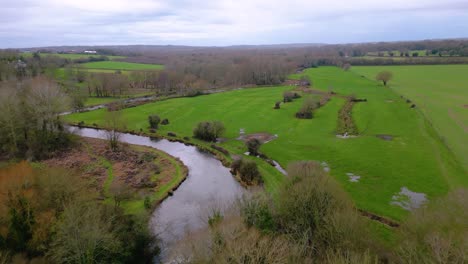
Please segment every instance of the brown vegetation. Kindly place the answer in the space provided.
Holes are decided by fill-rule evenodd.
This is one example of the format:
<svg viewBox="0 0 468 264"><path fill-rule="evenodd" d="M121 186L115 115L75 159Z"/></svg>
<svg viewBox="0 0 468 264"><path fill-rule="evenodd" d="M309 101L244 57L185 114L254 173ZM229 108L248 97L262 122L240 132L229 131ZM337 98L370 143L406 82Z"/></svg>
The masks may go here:
<svg viewBox="0 0 468 264"><path fill-rule="evenodd" d="M337 134L342 135L357 135L358 131L357 127L354 122L352 116L352 109L355 103L354 98L353 96L349 96L346 101L346 102L340 110L339 109L338 117Z"/></svg>

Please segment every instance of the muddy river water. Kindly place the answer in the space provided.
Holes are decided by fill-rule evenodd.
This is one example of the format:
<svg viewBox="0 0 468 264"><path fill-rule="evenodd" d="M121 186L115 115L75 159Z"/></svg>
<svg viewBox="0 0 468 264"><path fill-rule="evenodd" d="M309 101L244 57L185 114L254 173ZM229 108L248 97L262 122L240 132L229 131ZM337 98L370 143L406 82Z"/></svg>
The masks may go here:
<svg viewBox="0 0 468 264"><path fill-rule="evenodd" d="M151 218L150 225L153 232L157 235L160 240L160 245L162 250L161 258L155 262L166 262L172 246L186 234L197 230L206 227L207 223L206 216L210 209L223 209L234 202L244 194L244 190L231 174L228 168L224 167L219 160L215 159L211 154L203 152L192 146L188 146L178 142L173 142L163 139L153 139L148 137L122 133L120 140L123 142L136 145L148 146L165 152L180 159L189 169L189 174L187 178L177 190L169 197L162 202L154 211ZM72 128L77 135L94 138L106 138L105 132L99 129L81 128Z"/></svg>

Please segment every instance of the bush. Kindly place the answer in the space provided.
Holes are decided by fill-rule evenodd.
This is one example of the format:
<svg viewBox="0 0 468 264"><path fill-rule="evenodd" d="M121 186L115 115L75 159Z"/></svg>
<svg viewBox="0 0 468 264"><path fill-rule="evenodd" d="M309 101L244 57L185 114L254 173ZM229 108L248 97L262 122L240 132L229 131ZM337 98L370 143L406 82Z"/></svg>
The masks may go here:
<svg viewBox="0 0 468 264"><path fill-rule="evenodd" d="M166 118L161 121L161 125L168 125L169 124L169 120Z"/></svg>
<svg viewBox="0 0 468 264"><path fill-rule="evenodd" d="M310 119L314 116L313 115L312 111L320 107L320 102L316 100L312 97L308 97L304 100L303 105L300 110L296 113L296 117L302 119Z"/></svg>
<svg viewBox="0 0 468 264"><path fill-rule="evenodd" d="M294 98L294 93L290 91L285 91L283 94L283 101L284 103L288 102L292 102Z"/></svg>
<svg viewBox="0 0 468 264"><path fill-rule="evenodd" d="M207 141L216 141L216 139L224 133L225 129L224 124L219 121L206 121L198 123L193 132L195 138L196 138Z"/></svg>
<svg viewBox="0 0 468 264"><path fill-rule="evenodd" d="M280 106L281 102L279 101L275 103L274 109L280 109Z"/></svg>
<svg viewBox="0 0 468 264"><path fill-rule="evenodd" d="M244 221L249 228L253 226L266 233L271 233L276 232L277 226L272 214L272 209L270 205L270 201L266 197L258 196L251 199L243 200L241 206L241 214L243 217Z"/></svg>
<svg viewBox="0 0 468 264"><path fill-rule="evenodd" d="M173 132L168 132L167 135L171 137L176 137L177 135Z"/></svg>
<svg viewBox="0 0 468 264"><path fill-rule="evenodd" d="M467 253L468 251L468 189L461 189L449 193L447 197L437 199L427 206L419 209L403 223L399 231L399 248L397 252L400 263L468 263L468 257Z"/></svg>
<svg viewBox="0 0 468 264"><path fill-rule="evenodd" d="M234 160L231 165L231 169L233 173L239 175L241 181L249 185L262 184L263 180L260 173L259 173L257 164L253 161L244 159L237 159L239 160Z"/></svg>
<svg viewBox="0 0 468 264"><path fill-rule="evenodd" d="M257 156L259 154L258 151L262 143L261 142L261 141L256 138L252 138L248 140L247 139L246 143L245 143L247 147L250 154L250 155L255 156Z"/></svg>
<svg viewBox="0 0 468 264"><path fill-rule="evenodd" d="M150 127L150 128L155 129L157 129L159 124L161 120L159 116L157 115L150 115L149 117L148 115L148 120Z"/></svg>
<svg viewBox="0 0 468 264"><path fill-rule="evenodd" d="M354 209L351 200L337 183L325 173L319 163L311 161L303 161L288 165L288 173L290 180L283 186L278 195L279 198L277 204L276 216L282 232L290 235L298 241L302 241L311 251L315 251L322 255L328 248L350 250L354 248L361 249L366 241L366 229L361 217Z"/></svg>
<svg viewBox="0 0 468 264"><path fill-rule="evenodd" d="M144 199L144 205L145 209L149 210L150 209L152 208L151 199L150 200L149 196L146 196Z"/></svg>

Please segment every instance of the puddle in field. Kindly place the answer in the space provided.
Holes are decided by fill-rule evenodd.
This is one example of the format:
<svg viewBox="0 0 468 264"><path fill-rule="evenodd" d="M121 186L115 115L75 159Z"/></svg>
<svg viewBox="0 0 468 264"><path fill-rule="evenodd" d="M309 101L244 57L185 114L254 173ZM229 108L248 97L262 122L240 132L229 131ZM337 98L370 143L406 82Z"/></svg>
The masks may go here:
<svg viewBox="0 0 468 264"><path fill-rule="evenodd" d="M392 135L382 134L378 134L375 136L383 140L388 141L392 141L394 137Z"/></svg>
<svg viewBox="0 0 468 264"><path fill-rule="evenodd" d="M362 176L356 175L353 173L346 173L346 174L348 177L350 182L359 182L359 181L361 177Z"/></svg>
<svg viewBox="0 0 468 264"><path fill-rule="evenodd" d="M330 172L330 167L327 162L323 161L322 163L321 161L321 166L322 166L325 172Z"/></svg>
<svg viewBox="0 0 468 264"><path fill-rule="evenodd" d="M354 138L358 136L354 135L350 135L346 132L345 134L341 135L342 134L337 134L336 137L339 138L343 139Z"/></svg>
<svg viewBox="0 0 468 264"><path fill-rule="evenodd" d="M392 200L390 204L399 206L408 211L419 208L420 207L427 201L426 195L427 194L414 192L410 190L406 187L402 187L399 193L395 195L392 196Z"/></svg>

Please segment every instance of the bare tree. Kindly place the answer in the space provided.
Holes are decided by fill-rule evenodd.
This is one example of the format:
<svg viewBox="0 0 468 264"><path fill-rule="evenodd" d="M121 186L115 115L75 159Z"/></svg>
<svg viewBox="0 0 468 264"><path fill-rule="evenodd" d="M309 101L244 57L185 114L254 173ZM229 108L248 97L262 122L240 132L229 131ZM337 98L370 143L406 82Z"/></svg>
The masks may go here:
<svg viewBox="0 0 468 264"><path fill-rule="evenodd" d="M108 111L106 114L106 119L105 117L106 122L105 126L106 130L106 137L109 141L109 145L112 151L117 151L119 146L120 138L121 134L119 131L124 129L125 127L120 111Z"/></svg>
<svg viewBox="0 0 468 264"><path fill-rule="evenodd" d="M379 72L376 76L376 80L378 81L382 81L385 87L389 81L393 78L393 76L392 72L388 71L381 71L383 72Z"/></svg>

